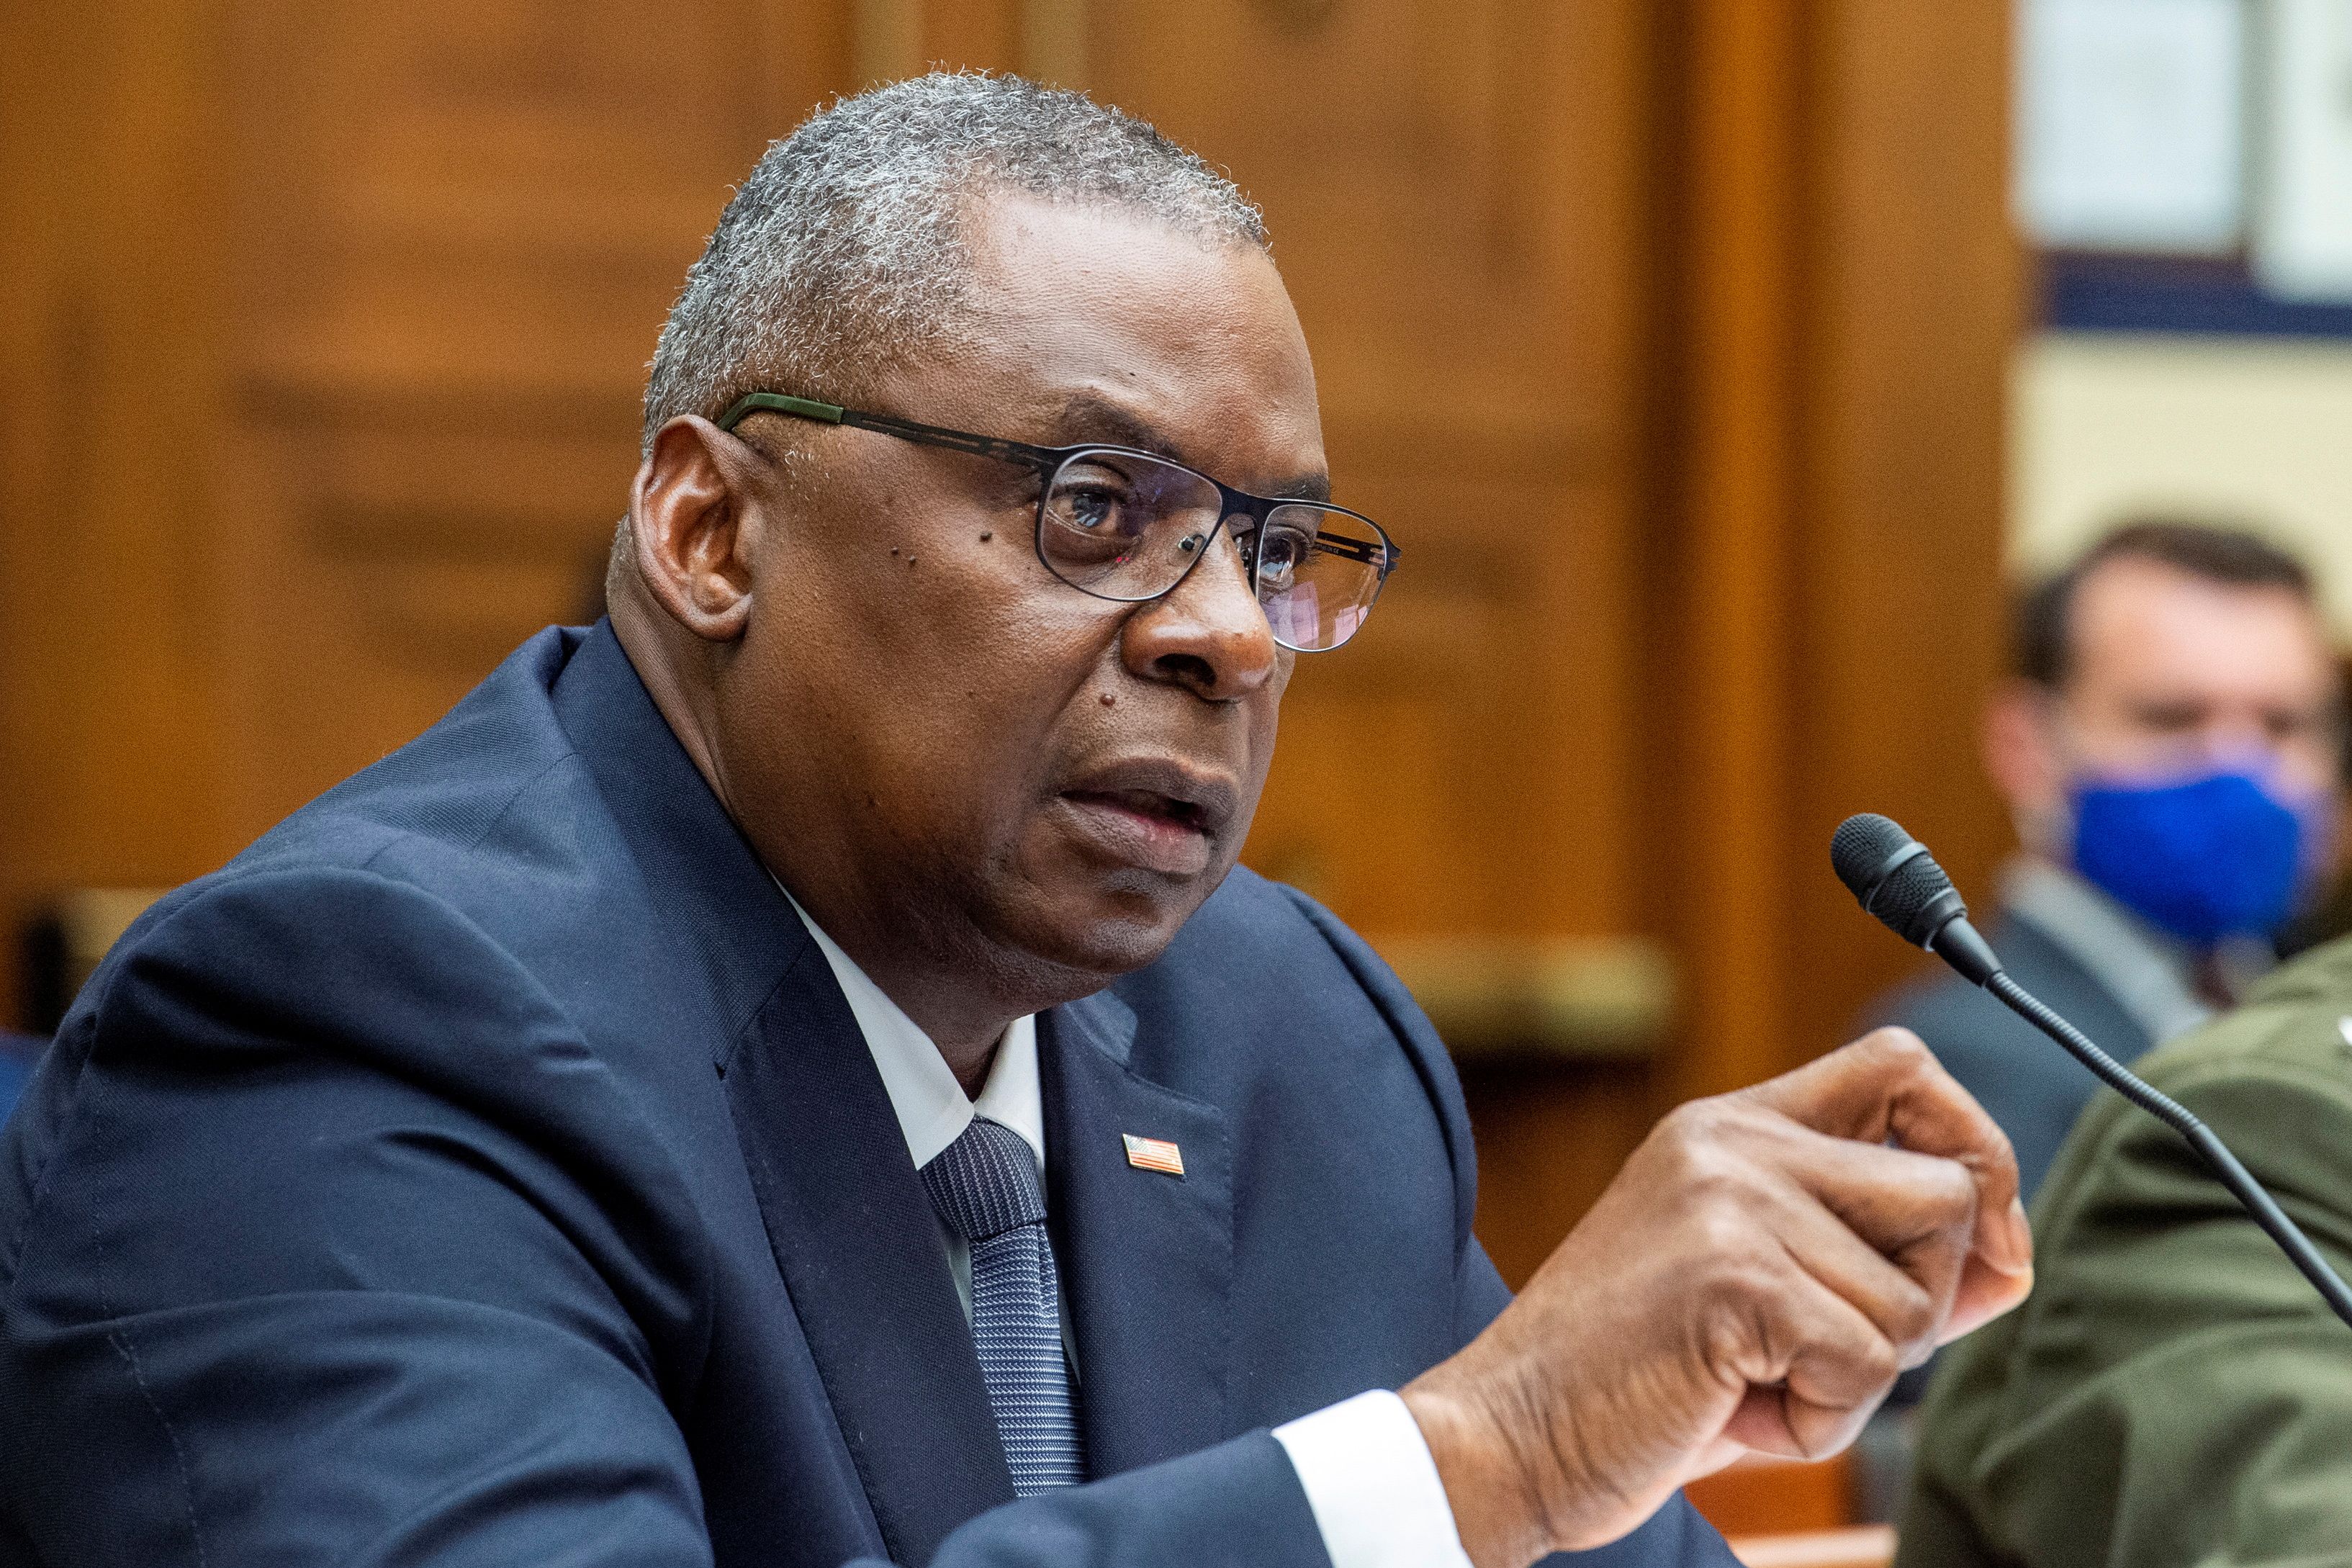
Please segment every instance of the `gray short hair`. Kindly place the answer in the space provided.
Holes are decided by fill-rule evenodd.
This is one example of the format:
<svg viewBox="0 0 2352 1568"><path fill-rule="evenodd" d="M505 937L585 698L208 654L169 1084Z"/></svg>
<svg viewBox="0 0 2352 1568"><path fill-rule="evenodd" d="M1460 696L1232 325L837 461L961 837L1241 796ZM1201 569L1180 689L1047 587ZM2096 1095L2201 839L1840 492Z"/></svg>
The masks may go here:
<svg viewBox="0 0 2352 1568"><path fill-rule="evenodd" d="M936 72L835 101L770 147L729 203L668 316L650 367L642 435L646 452L661 425L682 413L715 417L744 392L767 388L835 398L855 395L857 376L952 331L967 274L963 219L970 197L992 185L1054 200L1130 209L1210 243L1268 247L1261 215L1231 181L1144 122L1075 92L984 72Z"/></svg>

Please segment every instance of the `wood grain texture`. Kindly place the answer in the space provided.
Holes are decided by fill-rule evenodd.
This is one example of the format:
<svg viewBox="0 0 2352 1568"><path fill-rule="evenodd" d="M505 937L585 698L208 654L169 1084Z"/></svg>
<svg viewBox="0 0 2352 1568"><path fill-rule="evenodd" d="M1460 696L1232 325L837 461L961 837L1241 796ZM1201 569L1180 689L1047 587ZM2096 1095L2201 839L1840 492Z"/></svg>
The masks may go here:
<svg viewBox="0 0 2352 1568"><path fill-rule="evenodd" d="M1683 0L1667 22L1663 82L1667 297L1659 303L1657 484L1668 539L1653 557L1653 635L1665 647L1658 710L1677 716L1655 753L1675 786L1661 794L1659 915L1691 960L1689 1038L1672 1076L1679 1093L1727 1089L1793 1066L1840 1041L1868 998L1914 961L1853 909L1825 867L1828 835L1853 810L1887 811L1929 840L1969 890L1979 890L2008 835L1975 754L1975 708L1998 670L2004 595L2000 548L2005 367L2019 313L2019 274L2006 216L2006 13L1948 7L1923 26L1858 1Z"/></svg>
<svg viewBox="0 0 2352 1568"><path fill-rule="evenodd" d="M614 0L437 0L370 10L307 0L99 0L0 13L0 563L1 915L13 921L60 887L167 885L215 865L293 805L417 731L537 625L581 614L633 464L642 369L684 268L759 149L882 60L1048 70L1145 115L1234 175L1263 205L1317 357L1338 495L1389 523L1409 555L1362 640L1299 671L1251 861L1306 885L1379 941L1653 943L1672 955L1678 1022L1656 1061L1473 1075L1486 1171L1481 1232L1513 1279L1532 1268L1672 1097L1753 1080L1821 1050L1905 953L1845 904L1822 864L1828 827L1851 808L1891 811L1978 886L2003 836L1973 761L1971 710L1998 644L2001 376L2019 293L2002 204L2006 37L1999 7L1897 11L1850 0L686 0L654 13Z"/></svg>
<svg viewBox="0 0 2352 1568"><path fill-rule="evenodd" d="M215 488L225 349L220 86L210 67L211 7L171 0L127 0L100 7L14 6L0 12L0 916L12 931L40 889L82 882L136 884L177 881L205 869L229 836L219 786L240 738L220 723L218 501ZM13 1000L14 963L0 977Z"/></svg>

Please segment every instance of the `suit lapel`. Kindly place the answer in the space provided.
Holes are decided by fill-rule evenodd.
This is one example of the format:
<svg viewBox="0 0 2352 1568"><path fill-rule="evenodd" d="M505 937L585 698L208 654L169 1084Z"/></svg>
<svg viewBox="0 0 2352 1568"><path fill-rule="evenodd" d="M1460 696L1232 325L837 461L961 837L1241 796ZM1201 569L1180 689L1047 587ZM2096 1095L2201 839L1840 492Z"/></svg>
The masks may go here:
<svg viewBox="0 0 2352 1568"><path fill-rule="evenodd" d="M1142 1079L1126 1067L1137 1021L1127 1005L1107 991L1046 1014L1039 1037L1048 1149L1049 1219L1074 1321L1081 1415L1091 1473L1101 1478L1196 1450L1230 1436L1229 1291L1233 1264L1233 1160L1227 1119L1214 1108ZM1174 1142L1182 1152L1181 1178L1129 1164L1122 1133Z"/></svg>
<svg viewBox="0 0 2352 1568"><path fill-rule="evenodd" d="M831 973L813 943L780 985L724 1069L728 1094L773 1252L890 1555L900 1563L926 1563L957 1525L1014 1497L973 1346L932 1215L870 1054Z"/></svg>
<svg viewBox="0 0 2352 1568"><path fill-rule="evenodd" d="M926 1563L954 1527L1013 1496L973 1348L936 1226L872 1058L823 955L663 721L605 622L579 637L551 695L560 721L606 801L663 921L647 939L670 945L680 984L699 976L716 1028L703 1040L720 1076L767 1237L887 1548L900 1563Z"/></svg>

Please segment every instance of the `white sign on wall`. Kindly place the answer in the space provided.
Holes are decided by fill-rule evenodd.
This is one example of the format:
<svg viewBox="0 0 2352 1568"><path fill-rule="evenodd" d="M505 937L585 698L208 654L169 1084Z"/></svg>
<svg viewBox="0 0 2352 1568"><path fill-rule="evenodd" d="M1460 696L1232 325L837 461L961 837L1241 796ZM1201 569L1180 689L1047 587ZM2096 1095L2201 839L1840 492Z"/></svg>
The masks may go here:
<svg viewBox="0 0 2352 1568"><path fill-rule="evenodd" d="M2310 300L2352 301L2352 0L2270 0L2267 56L2267 113L2252 253L2256 278L2268 291L2284 297Z"/></svg>
<svg viewBox="0 0 2352 1568"><path fill-rule="evenodd" d="M2242 242L2245 224L2245 0L2020 0L2018 195L2020 221L2041 247L2217 255L2233 253Z"/></svg>

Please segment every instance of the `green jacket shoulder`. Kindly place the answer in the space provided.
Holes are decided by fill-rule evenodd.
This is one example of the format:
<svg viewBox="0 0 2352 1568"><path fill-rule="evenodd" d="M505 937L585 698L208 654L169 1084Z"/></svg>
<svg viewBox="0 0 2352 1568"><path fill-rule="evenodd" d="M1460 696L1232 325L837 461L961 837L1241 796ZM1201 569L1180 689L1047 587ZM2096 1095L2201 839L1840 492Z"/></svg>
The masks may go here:
<svg viewBox="0 0 2352 1568"><path fill-rule="evenodd" d="M1900 1568L2016 1564L2148 1568L2352 1563L2352 1336L2172 1131L2104 1090L2080 1119L2033 1208L2038 1279L2029 1301L1948 1353L1923 1407L1918 1468L1904 1527ZM2352 939L2320 948L2272 974L2235 1010L2139 1063L2141 1075L2211 1125L2343 1272L2352 1273Z"/></svg>

